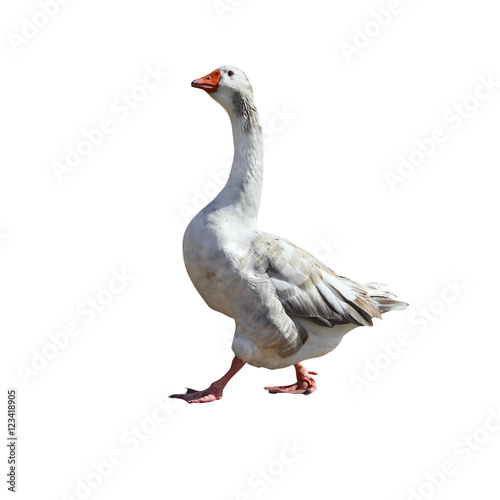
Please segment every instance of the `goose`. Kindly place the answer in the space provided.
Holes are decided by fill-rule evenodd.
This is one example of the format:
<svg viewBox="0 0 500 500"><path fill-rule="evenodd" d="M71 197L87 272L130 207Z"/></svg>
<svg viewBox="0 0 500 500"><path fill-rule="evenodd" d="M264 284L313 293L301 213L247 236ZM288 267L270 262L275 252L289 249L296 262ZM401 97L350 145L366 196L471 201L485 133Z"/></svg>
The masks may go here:
<svg viewBox="0 0 500 500"><path fill-rule="evenodd" d="M234 147L234 158L227 183L216 197L191 220L184 234L183 252L186 269L194 286L210 308L235 319L235 330L232 347L235 356L227 373L204 390L187 389L186 393L169 396L191 403L205 403L219 400L227 383L246 364L271 370L294 366L297 381L290 385L264 387L269 393L310 394L316 390L315 372L307 371L302 361L325 355L337 347L345 334L358 326L372 326L372 320L389 311L405 309L409 304L398 300L379 283L361 284L337 274L311 254L287 240L259 230L257 223L263 177L263 138L251 84L243 71L233 66L222 66L205 76L194 80L191 86L204 91L224 108L230 118Z"/></svg>

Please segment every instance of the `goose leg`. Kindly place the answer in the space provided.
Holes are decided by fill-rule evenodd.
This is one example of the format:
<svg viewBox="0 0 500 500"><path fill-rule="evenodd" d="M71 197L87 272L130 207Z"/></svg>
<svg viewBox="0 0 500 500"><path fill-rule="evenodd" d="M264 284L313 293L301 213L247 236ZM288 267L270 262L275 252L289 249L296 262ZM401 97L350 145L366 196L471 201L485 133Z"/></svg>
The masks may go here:
<svg viewBox="0 0 500 500"><path fill-rule="evenodd" d="M185 394L173 394L168 397L181 399L189 403L205 403L214 401L222 398L224 388L232 377L244 366L245 362L234 356L230 369L223 377L211 384L209 388L202 391L198 391L188 388Z"/></svg>
<svg viewBox="0 0 500 500"><path fill-rule="evenodd" d="M274 394L278 393L301 394L308 395L315 391L317 387L315 380L311 375L317 375L316 372L307 371L305 367L300 363L294 365L296 372L297 382L291 385L283 386L265 387L264 389L269 391L269 393Z"/></svg>

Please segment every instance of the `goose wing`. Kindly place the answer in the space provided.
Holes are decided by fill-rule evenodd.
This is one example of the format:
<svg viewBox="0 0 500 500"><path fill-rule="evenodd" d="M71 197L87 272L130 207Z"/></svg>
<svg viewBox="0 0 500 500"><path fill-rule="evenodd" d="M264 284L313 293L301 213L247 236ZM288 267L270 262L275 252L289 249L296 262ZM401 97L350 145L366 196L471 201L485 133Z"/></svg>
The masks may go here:
<svg viewBox="0 0 500 500"><path fill-rule="evenodd" d="M305 318L326 327L350 323L361 326L371 326L373 317L381 318L381 313L372 299L367 288L347 278L338 275L313 256L299 247L288 241L269 234L263 234L254 241L254 254L257 258L255 271L267 274L272 290L288 316Z"/></svg>

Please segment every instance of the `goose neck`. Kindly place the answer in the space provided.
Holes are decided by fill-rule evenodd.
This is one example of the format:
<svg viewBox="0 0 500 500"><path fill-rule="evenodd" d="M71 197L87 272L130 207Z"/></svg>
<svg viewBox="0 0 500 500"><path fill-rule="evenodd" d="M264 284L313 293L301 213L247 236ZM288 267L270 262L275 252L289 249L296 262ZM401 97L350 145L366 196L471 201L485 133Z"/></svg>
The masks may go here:
<svg viewBox="0 0 500 500"><path fill-rule="evenodd" d="M228 180L220 195L226 205L230 205L234 213L243 219L256 220L260 205L263 173L263 148L262 131L255 108L251 114L230 114L233 135L234 151L233 162Z"/></svg>

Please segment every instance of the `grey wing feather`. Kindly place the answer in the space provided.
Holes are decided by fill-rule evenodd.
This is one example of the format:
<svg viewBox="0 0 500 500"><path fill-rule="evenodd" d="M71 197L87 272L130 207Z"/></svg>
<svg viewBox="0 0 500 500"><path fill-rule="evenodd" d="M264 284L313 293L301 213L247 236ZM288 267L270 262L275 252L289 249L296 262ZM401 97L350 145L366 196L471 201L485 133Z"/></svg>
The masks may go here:
<svg viewBox="0 0 500 500"><path fill-rule="evenodd" d="M279 299L287 315L305 318L325 327L332 327L336 325L350 323L362 326L372 325L372 317L381 318L381 313L370 298L369 290L362 285L338 275L310 254L286 240L265 233L256 242L256 253L266 257L267 269L263 270L270 279L271 286Z"/></svg>

